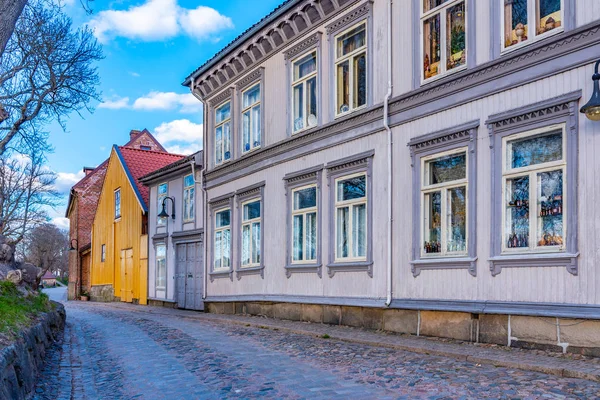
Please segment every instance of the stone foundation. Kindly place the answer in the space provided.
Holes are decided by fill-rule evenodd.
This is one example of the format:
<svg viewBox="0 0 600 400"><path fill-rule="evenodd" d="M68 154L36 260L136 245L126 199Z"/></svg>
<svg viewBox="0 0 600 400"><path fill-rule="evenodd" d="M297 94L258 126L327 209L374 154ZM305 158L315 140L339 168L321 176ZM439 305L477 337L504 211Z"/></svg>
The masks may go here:
<svg viewBox="0 0 600 400"><path fill-rule="evenodd" d="M174 308L174 309L178 308L176 303L172 301L163 300L157 299L148 299L148 306L152 306L170 308Z"/></svg>
<svg viewBox="0 0 600 400"><path fill-rule="evenodd" d="M46 351L55 341L63 331L66 317L64 308L61 304L55 303L56 307L54 311L42 315L39 323L22 332L19 340L13 344L0 350L0 399L13 399L17 400L30 398L35 387L39 373L43 368Z"/></svg>
<svg viewBox="0 0 600 400"><path fill-rule="evenodd" d="M92 286L90 290L90 300L98 302L111 302L115 300L113 285L98 285L96 286Z"/></svg>
<svg viewBox="0 0 600 400"><path fill-rule="evenodd" d="M269 302L213 302L205 304L207 312L219 314L247 314L289 320L342 325L421 336L439 337L471 342L486 343L526 348L567 352L600 357L600 320L577 320L561 318L518 316L418 310L386 309L363 307Z"/></svg>

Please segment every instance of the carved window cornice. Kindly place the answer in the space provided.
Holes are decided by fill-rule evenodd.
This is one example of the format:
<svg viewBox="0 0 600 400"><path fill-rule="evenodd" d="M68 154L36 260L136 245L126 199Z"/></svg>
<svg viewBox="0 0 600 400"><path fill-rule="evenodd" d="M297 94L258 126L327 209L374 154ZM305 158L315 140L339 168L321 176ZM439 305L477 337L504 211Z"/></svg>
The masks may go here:
<svg viewBox="0 0 600 400"><path fill-rule="evenodd" d="M283 53L284 55L284 59L288 60L292 59L308 50L315 46L318 46L320 42L322 35L321 31L316 33L306 38L289 49Z"/></svg>
<svg viewBox="0 0 600 400"><path fill-rule="evenodd" d="M242 90L254 83L263 79L264 75L264 67L261 67L253 71L237 82L236 87L237 91Z"/></svg>
<svg viewBox="0 0 600 400"><path fill-rule="evenodd" d="M210 100L209 105L214 108L227 100L232 98L233 94L233 88L228 88Z"/></svg>
<svg viewBox="0 0 600 400"><path fill-rule="evenodd" d="M353 10L341 18L326 26L325 27L328 35L335 33L347 27L360 19L365 16L369 14L372 6L373 1L369 1Z"/></svg>

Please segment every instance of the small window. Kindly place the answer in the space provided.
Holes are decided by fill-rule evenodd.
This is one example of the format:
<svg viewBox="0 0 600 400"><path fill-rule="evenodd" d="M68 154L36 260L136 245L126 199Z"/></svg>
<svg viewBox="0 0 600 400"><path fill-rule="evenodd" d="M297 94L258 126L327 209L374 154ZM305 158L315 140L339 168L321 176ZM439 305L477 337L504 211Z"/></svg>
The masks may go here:
<svg viewBox="0 0 600 400"><path fill-rule="evenodd" d="M247 267L260 266L261 262L261 200L253 200L243 204L242 223L242 242L241 265L243 267Z"/></svg>
<svg viewBox="0 0 600 400"><path fill-rule="evenodd" d="M467 149L462 148L447 153L431 156L423 159L422 209L423 213L423 235L421 257L438 256L467 255L467 212L468 208L467 201L468 178L467 167Z"/></svg>
<svg viewBox="0 0 600 400"><path fill-rule="evenodd" d="M117 219L121 217L121 193L120 189L116 189L114 193L114 213L115 219Z"/></svg>
<svg viewBox="0 0 600 400"><path fill-rule="evenodd" d="M184 177L184 191L183 195L184 199L184 217L183 215L184 222L194 221L195 217L194 199L195 195L195 185L194 176L191 174Z"/></svg>
<svg viewBox="0 0 600 400"><path fill-rule="evenodd" d="M165 244L158 244L156 247L156 289L162 290L166 289L166 278L167 274L166 265L166 248Z"/></svg>
<svg viewBox="0 0 600 400"><path fill-rule="evenodd" d="M153 149L150 146L142 145L140 147L141 150L150 151Z"/></svg>
<svg viewBox="0 0 600 400"><path fill-rule="evenodd" d="M565 141L563 127L555 128L550 130L533 132L505 137L503 143L505 158L503 171L504 217L503 251L509 253L527 251L564 251L566 244L565 220L567 201L565 194L564 178L566 171L566 160L564 154Z"/></svg>
<svg viewBox="0 0 600 400"><path fill-rule="evenodd" d="M167 183L163 183L158 186L157 201L157 215L161 213L164 199L167 197L168 191L168 185ZM157 224L158 226L162 226L166 225L167 221L166 217L160 218L162 217L157 217Z"/></svg>
<svg viewBox="0 0 600 400"><path fill-rule="evenodd" d="M242 92L242 137L243 141L242 146L242 151L245 152L258 148L261 144L261 85L259 83Z"/></svg>
<svg viewBox="0 0 600 400"><path fill-rule="evenodd" d="M230 159L231 157L231 106L229 101L215 109L215 164L218 165Z"/></svg>
<svg viewBox="0 0 600 400"><path fill-rule="evenodd" d="M101 262L105 262L106 256L106 246L107 245L103 244L101 246Z"/></svg>
<svg viewBox="0 0 600 400"><path fill-rule="evenodd" d="M367 178L365 174L359 174L351 176L339 178L335 180L335 216L336 220L335 229L336 242L335 255L335 260L366 260L367 254Z"/></svg>
<svg viewBox="0 0 600 400"><path fill-rule="evenodd" d="M317 185L311 185L295 189L292 192L292 263L315 262L317 258L317 225L318 221L317 212Z"/></svg>
<svg viewBox="0 0 600 400"><path fill-rule="evenodd" d="M336 45L335 52L336 107L335 112L336 116L344 114L367 105L367 39L366 22L363 22L336 36L335 41Z"/></svg>
<svg viewBox="0 0 600 400"><path fill-rule="evenodd" d="M231 209L223 209L215 213L214 260L213 270L216 271L231 268Z"/></svg>
<svg viewBox="0 0 600 400"><path fill-rule="evenodd" d="M293 114L292 118L293 132L295 133L307 128L317 126L317 52L314 51L293 62L292 75L292 102Z"/></svg>
<svg viewBox="0 0 600 400"><path fill-rule="evenodd" d="M423 0L423 7L421 16L422 42L423 47L422 54L423 60L422 79L427 80L451 71L456 71L465 67L467 62L466 31L466 0Z"/></svg>
<svg viewBox="0 0 600 400"><path fill-rule="evenodd" d="M518 48L522 44L559 32L563 30L564 8L561 0L496 0L501 2L503 23L503 49Z"/></svg>

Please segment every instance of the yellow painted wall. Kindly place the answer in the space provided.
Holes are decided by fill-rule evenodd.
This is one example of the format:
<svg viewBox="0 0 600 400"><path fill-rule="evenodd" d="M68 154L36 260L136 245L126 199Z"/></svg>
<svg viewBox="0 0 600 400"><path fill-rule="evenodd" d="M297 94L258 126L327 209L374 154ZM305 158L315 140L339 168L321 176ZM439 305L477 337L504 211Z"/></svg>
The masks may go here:
<svg viewBox="0 0 600 400"><path fill-rule="evenodd" d="M132 299L138 299L140 304L147 304L147 235L142 235L142 224L143 210L116 153L113 148L110 158L92 229L92 246L91 279L92 286L113 284L115 297L122 297L121 268L120 259L122 250L133 249L133 256ZM121 188L121 217L116 220L114 216L114 193L117 188ZM101 261L101 245L106 244L106 253L105 262ZM123 300L129 296L123 296Z"/></svg>

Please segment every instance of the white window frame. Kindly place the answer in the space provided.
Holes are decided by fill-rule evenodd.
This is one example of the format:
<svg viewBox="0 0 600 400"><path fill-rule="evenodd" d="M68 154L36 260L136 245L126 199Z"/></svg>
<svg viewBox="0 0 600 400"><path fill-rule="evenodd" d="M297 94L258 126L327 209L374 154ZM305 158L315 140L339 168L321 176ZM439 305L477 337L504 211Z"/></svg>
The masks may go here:
<svg viewBox="0 0 600 400"><path fill-rule="evenodd" d="M291 191L291 218L290 222L291 230L291 252L290 257L291 264L297 265L308 264L313 264L317 262L318 258L319 235L319 231L318 227L319 219L318 205L319 191L318 185L315 183L293 188ZM306 258L306 229L307 215L315 212L316 234L316 239L315 258L313 259ZM315 189L315 206L306 208L296 209L294 207L294 194L299 191L303 190L313 188ZM294 217L301 216L303 220L302 231L302 254L303 256L301 260L294 260L294 250L295 246L294 241Z"/></svg>
<svg viewBox="0 0 600 400"><path fill-rule="evenodd" d="M232 135L233 137L232 128L232 103L230 99L221 103L214 108L214 127L213 132L215 165L221 165L228 162L232 159ZM230 108L229 114L229 118L223 119L221 122L217 123L216 120L217 111L223 107L228 104ZM229 124L229 133L230 153L230 157L227 159L225 159L225 143L224 136L225 130L224 128L226 124ZM216 131L220 126L222 129L222 133L221 148L217 149ZM217 162L218 157L217 156L219 150L222 153L221 162Z"/></svg>
<svg viewBox="0 0 600 400"><path fill-rule="evenodd" d="M363 20L355 24L340 32L335 34L333 42L334 48L334 96L333 100L334 108L334 117L337 118L367 107L369 103L369 98L368 94L370 89L369 86L369 52L369 32L367 20ZM354 108L352 106L354 99L354 63L350 61L362 53L365 53L365 75L366 93L365 104ZM338 38L343 35L356 28L361 25L364 25L365 37L365 45L349 53L342 56L338 56L337 51ZM349 98L348 111L344 112L339 111L340 105L337 104L338 94L338 65L348 60L349 68L349 77L350 81L349 90Z"/></svg>
<svg viewBox="0 0 600 400"><path fill-rule="evenodd" d="M241 202L241 226L240 233L241 237L240 248L240 265L242 269L246 268L259 267L262 265L262 260L263 256L262 251L262 243L263 237L262 233L263 225L262 219L263 215L263 203L261 197L257 197ZM260 217L251 219L245 219L244 210L245 205L257 202L260 204ZM243 231L245 226L249 226L249 250L250 252L248 264L244 264L243 256L244 240ZM253 249L253 232L252 225L257 222L260 224L260 240L257 245L257 249ZM258 251L260 255L259 262L255 263L253 260L254 250Z"/></svg>
<svg viewBox="0 0 600 400"><path fill-rule="evenodd" d="M461 256L467 256L469 252L468 244L469 242L469 187L468 183L469 177L469 167L468 146L458 148L439 153L434 154L421 158L421 226L421 247L421 258L443 258ZM466 246L464 251L452 252L447 252L447 228L448 202L447 204L448 191L460 187L465 187L466 197L465 210L466 214L465 225L465 240ZM426 168L427 162L440 158L461 153L465 153L465 178L448 182L430 185L426 184ZM439 191L441 195L441 252L437 253L427 253L422 245L426 240L426 220L427 216L425 199L426 195Z"/></svg>
<svg viewBox="0 0 600 400"><path fill-rule="evenodd" d="M167 182L163 182L157 186L157 227L161 227L166 225L167 221L168 218L164 217L165 218L158 217L158 215L162 210L162 205L163 201L167 196L168 198L168 184ZM160 194L160 187L164 185L165 187L166 185L166 190L164 194Z"/></svg>
<svg viewBox="0 0 600 400"><path fill-rule="evenodd" d="M241 93L240 101L241 109L240 116L241 130L242 154L245 154L260 148L262 145L263 136L262 132L264 128L263 126L262 115L264 111L262 101L262 92L263 90L262 83L259 81L244 89ZM260 125L259 133L260 137L260 141L258 141L258 145L254 145L255 139L252 135L253 117L252 111L256 106L260 106L260 112L258 118ZM250 143L250 148L246 151L244 140L244 114L249 111L250 125L250 130L249 135ZM247 92L256 88L257 86L259 90L258 100L244 107L244 97Z"/></svg>
<svg viewBox="0 0 600 400"><path fill-rule="evenodd" d="M433 81L457 72L464 70L468 67L468 53L475 50L469 48L469 42L468 38L469 26L469 0L452 0L442 4L424 13L424 2L428 0L420 0L419 19L420 54L419 67L421 80L421 84ZM465 64L450 70L446 70L447 51L446 22L446 10L451 7L464 1L465 11L465 15L464 19L465 23ZM440 60L437 74L429 78L424 77L423 62L425 54L424 47L424 21L437 14L440 14L440 36L444 36L444 41L440 43Z"/></svg>
<svg viewBox="0 0 600 400"><path fill-rule="evenodd" d="M318 125L319 117L319 102L320 102L318 90L319 80L318 73L319 75L319 53L317 47L293 59L291 63L291 83L290 102L291 106L290 110L292 135L297 134L308 129L316 127ZM308 120L308 116L309 116L307 104L308 94L307 87L307 83L311 78L315 78L315 87L316 109L317 115L315 115L317 121L315 125L309 127ZM304 97L301 105L303 114L303 128L296 130L295 127L294 109L295 105L294 89L302 84ZM295 79L295 71L297 63L311 54L314 54L315 64L315 71L312 72L301 78Z"/></svg>
<svg viewBox="0 0 600 400"><path fill-rule="evenodd" d="M369 178L367 172L359 172L357 173L341 176L334 179L334 251L334 262L345 262L366 261L368 256L369 246L369 231L368 229L369 223L368 200L369 196L367 183ZM353 207L363 204L365 205L365 224L364 231L366 236L365 241L365 256L361 257L347 256L349 257L338 257L338 245L337 241L338 235L338 209L349 207L349 226L347 231L349 232L348 242L349 254L354 254L354 246L352 234L354 226L353 215L352 211ZM365 196L361 198L342 201L338 200L338 182L347 180L364 175L365 181Z"/></svg>
<svg viewBox="0 0 600 400"><path fill-rule="evenodd" d="M155 288L157 290L166 290L167 280L167 248L165 243L158 243L155 248L156 260L155 265L156 263L156 267ZM159 286L159 263L161 260L164 261L164 286ZM165 252L164 256L158 256L158 247L165 247Z"/></svg>
<svg viewBox="0 0 600 400"><path fill-rule="evenodd" d="M568 223L567 219L569 203L567 188L567 139L566 124L562 123L502 137L502 187L501 191L502 201L502 217L501 222L502 238L501 249L503 254L542 253L565 252L567 248L568 232L567 233ZM537 240L538 226L537 228L538 199L537 192L538 188L537 179L537 173L556 171L561 169L563 176L563 205L563 244L555 246L537 246ZM545 134L558 130L562 131L562 160L533 165L513 169L507 166L507 142ZM529 247L508 248L507 243L506 221L507 222L506 208L507 180L529 176L529 205L530 209L529 226ZM535 212L531 213L534 206Z"/></svg>
<svg viewBox="0 0 600 400"><path fill-rule="evenodd" d="M195 208L194 210L195 202L195 180L193 174L188 174L183 177L183 186L184 184L183 193L183 223L193 222L195 219ZM190 176L192 180L192 184L186 186L185 180Z"/></svg>
<svg viewBox="0 0 600 400"><path fill-rule="evenodd" d="M230 271L232 267L232 233L231 229L232 223L232 210L229 206L225 207L214 210L214 219L213 223L214 225L213 248L213 262L212 271L217 272L226 271ZM229 247L229 255L230 264L227 268L223 266L224 255L223 246L223 242L221 239L221 267L217 268L215 265L217 260L215 256L216 252L217 233L221 232L221 237L223 237L223 232L229 231L229 236L230 240ZM218 227L216 223L218 214L225 211L229 211L230 216L229 221L229 225Z"/></svg>
<svg viewBox="0 0 600 400"><path fill-rule="evenodd" d="M561 26L539 35L537 32L537 23L538 19L537 0L527 0L527 13L528 39L520 43L507 47L506 48L505 41L506 34L505 29L505 15L504 11L505 7L505 0L497 0L500 4L500 25L501 35L500 39L501 43L501 53L505 53L513 51L548 37L564 32L565 28L565 0L561 0Z"/></svg>
<svg viewBox="0 0 600 400"><path fill-rule="evenodd" d="M118 188L114 191L114 205L113 203L114 209L114 216L115 220L117 220L121 218L121 205L122 201L121 194L121 190L122 189Z"/></svg>

